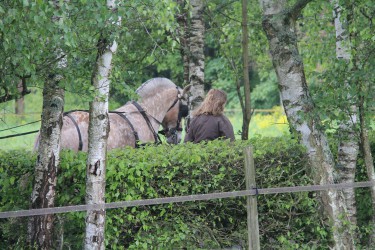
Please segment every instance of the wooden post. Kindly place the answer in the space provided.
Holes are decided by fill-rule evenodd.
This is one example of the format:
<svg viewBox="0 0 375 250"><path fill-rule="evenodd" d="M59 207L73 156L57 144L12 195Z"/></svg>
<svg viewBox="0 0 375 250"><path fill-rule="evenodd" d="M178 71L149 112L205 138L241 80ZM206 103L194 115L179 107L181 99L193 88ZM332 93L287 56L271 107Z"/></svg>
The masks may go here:
<svg viewBox="0 0 375 250"><path fill-rule="evenodd" d="M260 250L259 229L258 217L257 204L257 197L253 195L249 195L247 198L247 213L248 235L248 242L249 250ZM256 188L255 175L255 169L253 155L253 148L250 146L244 149L245 161L245 171L246 185L246 189L249 190Z"/></svg>
<svg viewBox="0 0 375 250"><path fill-rule="evenodd" d="M23 94L22 94L24 90L22 80L18 83L17 88L18 90L20 95L15 101L15 113L23 116L24 114L24 106L25 108L24 102L24 98Z"/></svg>

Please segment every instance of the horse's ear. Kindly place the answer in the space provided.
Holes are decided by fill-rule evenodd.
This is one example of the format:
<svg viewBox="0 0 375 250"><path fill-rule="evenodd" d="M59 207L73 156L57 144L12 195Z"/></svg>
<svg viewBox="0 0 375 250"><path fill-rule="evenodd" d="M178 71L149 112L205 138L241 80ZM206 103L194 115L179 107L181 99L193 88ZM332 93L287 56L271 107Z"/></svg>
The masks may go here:
<svg viewBox="0 0 375 250"><path fill-rule="evenodd" d="M189 91L190 93L190 90L192 86L192 84L188 84L190 85L185 86L182 92L181 96L184 97Z"/></svg>

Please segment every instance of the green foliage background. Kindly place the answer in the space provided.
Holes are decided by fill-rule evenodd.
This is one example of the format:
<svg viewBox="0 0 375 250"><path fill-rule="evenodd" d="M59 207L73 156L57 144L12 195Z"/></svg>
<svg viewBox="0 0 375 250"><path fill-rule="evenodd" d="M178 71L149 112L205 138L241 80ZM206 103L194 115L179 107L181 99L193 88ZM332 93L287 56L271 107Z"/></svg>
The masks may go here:
<svg viewBox="0 0 375 250"><path fill-rule="evenodd" d="M9 102L0 104L0 109L4 112L0 112L0 137L20 133L38 130L40 129L40 122L27 125L28 122L40 121L41 117L42 101L42 91L37 88L33 88L31 94L25 96L25 115L20 115L14 114L14 102ZM275 106L271 109L265 110L268 112L255 112L250 125L250 138L257 135L270 136L288 136L289 132L289 126L285 115L280 107ZM0 150L16 150L23 149L29 151L33 149L36 133L0 140ZM79 109L83 109L88 110L88 99L70 91L66 91L65 96L65 104L64 111ZM242 112L238 109L232 109L230 104L225 111L233 126L238 138L241 138L238 134L242 127ZM110 110L113 110L126 103L120 103L115 100L110 100ZM8 129L19 125L23 126L13 129Z"/></svg>
<svg viewBox="0 0 375 250"><path fill-rule="evenodd" d="M182 11L173 0L155 1L129 1L119 7L117 14L108 12L103 1L62 1L59 9L54 8L51 1L5 0L0 2L0 58L0 95L4 94L4 87L14 91L20 76L30 76L27 80L29 87L41 88L51 72L62 74L65 79L59 83L67 92L65 110L85 108L95 92L89 85L96 54L96 45L100 32L111 32L111 38L119 42L118 52L114 58L110 110L133 98L135 88L151 77L162 76L170 78L178 85L182 86L182 65L175 16ZM250 129L251 142L238 142L228 145L223 142L213 142L206 145L187 145L152 147L137 150L129 149L110 152L108 157L107 184L107 202L131 199L160 197L205 192L228 191L243 189L242 150L247 143L254 144L258 187L270 187L312 184L307 172L306 157L295 141L289 138L285 116L275 107L274 116L254 114ZM332 6L326 1L312 1L298 19L299 48L303 57L307 81L319 114L334 146L337 134L336 125L342 118L348 104L357 102L357 98L349 100L347 96L365 97L366 126L374 128L374 34L373 15L375 4L370 0L340 1L346 8L353 7L351 26L353 63L349 64L338 62L335 57L335 35L332 23ZM243 198L225 200L114 210L108 210L106 245L111 247L136 249L185 247L191 249L216 248L245 243L246 222ZM259 196L259 206L262 247L276 249L327 249L331 238L313 193ZM205 44L206 66L205 70L206 88L215 87L228 91L228 109L239 109L235 83L242 81L241 56L241 1L212 0L208 2L204 13L206 26ZM28 208L35 157L30 152L34 136L30 135L25 141L13 140L2 141L0 149L23 149L18 151L5 151L0 153L0 206L2 211ZM251 72L252 108L271 108L279 104L275 72L268 56L268 47L261 25L261 15L258 1L250 0L249 16L250 56L253 63ZM84 203L85 155L64 152L60 170L57 202L59 206ZM72 213L57 216L57 235L65 235L65 247L81 249L85 213ZM25 241L27 219L19 218L0 222L0 249L21 248ZM13 104L1 104L0 129L40 119L41 100L30 94L26 99L27 112L37 115L8 117L14 110ZM359 244L365 243L372 211L368 203L371 199L366 190L358 189L357 193L359 229ZM62 71L55 68L56 49L61 49L67 54L68 68ZM118 15L123 18L122 25L115 30L107 30L106 22L110 17L117 21ZM227 112L237 132L241 127L241 113ZM366 180L362 159L359 158L357 180ZM24 132L38 129L40 125L36 125L12 132ZM279 136L275 138L259 138L257 134ZM51 21L53 15L62 17L57 24ZM351 83L351 88L341 88L344 81Z"/></svg>
<svg viewBox="0 0 375 250"><path fill-rule="evenodd" d="M309 176L307 158L296 141L286 138L257 138L244 142L211 141L205 144L194 144L150 146L139 149L128 148L109 152L106 179L106 202L111 202L195 194L232 191L245 189L243 148L251 144L254 146L254 155L256 167L256 179L258 188L309 185L313 183ZM173 249L177 248L196 249L215 249L238 245L246 246L246 212L244 198L233 198L216 200L107 210L106 245L112 249ZM303 192L272 195L258 195L259 223L262 249L328 249L331 235L328 229L328 223L323 217L314 192ZM28 209L35 156L23 151L1 151L0 156L0 211ZM56 206L63 206L84 204L86 154L82 153L63 152L58 173L57 200ZM77 212L56 215L56 245L64 235L64 246L73 249L81 249L84 235L84 224L85 212ZM0 249L22 248L25 241L27 218L5 219L0 224ZM368 212L370 204L361 199L359 203L360 225L367 229ZM362 189L361 197L367 193Z"/></svg>

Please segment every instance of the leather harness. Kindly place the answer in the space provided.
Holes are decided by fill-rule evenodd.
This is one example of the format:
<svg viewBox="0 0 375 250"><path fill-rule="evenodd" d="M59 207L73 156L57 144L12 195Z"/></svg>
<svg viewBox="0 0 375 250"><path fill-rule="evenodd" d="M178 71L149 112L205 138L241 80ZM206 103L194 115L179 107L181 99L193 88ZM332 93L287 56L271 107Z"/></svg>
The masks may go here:
<svg viewBox="0 0 375 250"><path fill-rule="evenodd" d="M143 117L145 119L146 123L153 134L155 142L155 144L160 144L161 140L158 134L154 129L148 116L146 112L136 101L135 101L130 102L134 105ZM79 139L79 145L78 150L82 152L83 146L83 144L81 132L77 123L73 116L69 113L80 111L89 112L86 110L71 110L73 111L64 112L64 116L66 116L70 118L70 119L73 123L77 131ZM139 148L139 136L133 125L123 112L113 111L109 111L109 113L114 113L118 115L126 121L130 127L134 135L135 139L135 148ZM183 115L180 111L178 115L178 120L176 128L176 131L179 126L180 122L180 121L183 116ZM174 102L168 110L167 112L173 108L179 100L178 96ZM162 123L152 116L151 116L154 120L160 124ZM180 110L182 106L180 102Z"/></svg>
<svg viewBox="0 0 375 250"><path fill-rule="evenodd" d="M134 135L135 139L135 148L139 147L138 146L139 136L133 125L123 112L119 112L113 111L109 113L115 113L125 120L127 122L131 129Z"/></svg>
<svg viewBox="0 0 375 250"><path fill-rule="evenodd" d="M79 144L78 151L82 151L83 145L82 136L79 128L77 123L73 117L72 117L70 113L73 112L77 111L76 110L74 111L64 112L64 116L65 116L69 117L71 121L72 121L76 128L78 133L79 140Z"/></svg>
<svg viewBox="0 0 375 250"><path fill-rule="evenodd" d="M132 103L138 110L141 114L145 120L149 128L153 134L155 142L155 144L157 144L161 143L161 140L158 134L159 133L156 133L151 123L151 122L148 117L145 110L136 102L134 101L132 101ZM157 120L157 119L151 116L152 118L160 124L162 123Z"/></svg>

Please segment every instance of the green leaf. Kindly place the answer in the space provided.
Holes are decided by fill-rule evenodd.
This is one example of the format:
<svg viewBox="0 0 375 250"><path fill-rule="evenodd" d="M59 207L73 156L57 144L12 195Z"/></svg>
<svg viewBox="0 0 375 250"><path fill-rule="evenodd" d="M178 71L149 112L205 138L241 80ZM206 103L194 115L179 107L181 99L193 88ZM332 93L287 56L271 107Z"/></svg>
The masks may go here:
<svg viewBox="0 0 375 250"><path fill-rule="evenodd" d="M10 177L9 181L11 185L14 185L15 179L15 177L13 176L11 177Z"/></svg>
<svg viewBox="0 0 375 250"><path fill-rule="evenodd" d="M28 7L29 5L29 0L23 0L23 5L24 7Z"/></svg>

